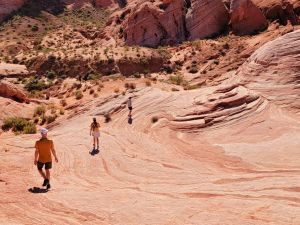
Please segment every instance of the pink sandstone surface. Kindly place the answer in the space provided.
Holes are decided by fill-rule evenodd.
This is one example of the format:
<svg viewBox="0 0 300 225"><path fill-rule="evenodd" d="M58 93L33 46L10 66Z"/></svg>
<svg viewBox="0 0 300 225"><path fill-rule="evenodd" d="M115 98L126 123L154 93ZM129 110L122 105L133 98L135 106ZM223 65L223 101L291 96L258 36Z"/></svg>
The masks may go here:
<svg viewBox="0 0 300 225"><path fill-rule="evenodd" d="M46 194L32 194L26 190L42 184L33 162L34 144L40 135L21 135L1 134L0 139L0 194L0 223L13 224L58 224L94 224L135 225L148 224L155 225L198 224L219 225L245 224L254 225L292 225L300 224L300 137L300 123L298 110L299 51L299 30L272 41L256 51L238 71L219 85L186 91L170 92L151 87L140 88L129 94L102 96L82 105L67 118L61 119L51 128L49 136L53 139L59 156L59 163L54 165L51 181L53 188ZM91 149L91 141L88 136L90 122L94 116L100 118L109 111L112 116L112 122L106 124L101 120L100 154L92 156L88 153ZM133 125L128 124L126 101L129 96L133 96ZM154 124L151 120L154 116L158 119ZM258 84L262 80L263 88Z"/></svg>

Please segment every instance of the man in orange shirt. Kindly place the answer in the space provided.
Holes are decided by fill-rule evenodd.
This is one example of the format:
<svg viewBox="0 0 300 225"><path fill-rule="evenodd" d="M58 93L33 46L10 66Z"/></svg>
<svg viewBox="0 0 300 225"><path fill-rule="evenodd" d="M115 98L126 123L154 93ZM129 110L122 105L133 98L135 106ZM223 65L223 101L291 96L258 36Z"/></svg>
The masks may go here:
<svg viewBox="0 0 300 225"><path fill-rule="evenodd" d="M35 155L34 164L37 165L38 170L41 175L44 179L43 187L44 186L46 186L48 190L51 186L50 185L50 170L52 167L52 162L51 151L56 160L54 161L58 162L58 161L52 140L47 139L47 136L48 130L44 128L42 128L40 132L41 132L41 139L36 142L35 147L36 148ZM45 173L43 170L44 164L45 166Z"/></svg>

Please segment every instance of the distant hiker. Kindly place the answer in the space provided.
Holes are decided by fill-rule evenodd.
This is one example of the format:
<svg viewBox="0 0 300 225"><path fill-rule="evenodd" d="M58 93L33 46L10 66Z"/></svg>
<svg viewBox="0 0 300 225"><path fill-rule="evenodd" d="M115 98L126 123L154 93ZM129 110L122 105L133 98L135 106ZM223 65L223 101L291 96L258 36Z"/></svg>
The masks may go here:
<svg viewBox="0 0 300 225"><path fill-rule="evenodd" d="M40 174L44 179L43 186L46 186L48 190L51 186L50 185L50 170L52 167L52 157L51 153L52 153L54 157L56 162L58 162L58 161L54 147L53 141L48 139L47 138L48 129L43 128L40 130L42 138L36 142L35 147L36 148L34 161L34 165L37 165L37 168ZM45 173L43 170L44 164L45 166Z"/></svg>
<svg viewBox="0 0 300 225"><path fill-rule="evenodd" d="M129 111L129 115L131 118L131 113L133 108L132 107L132 99L131 101L132 97L129 97L128 102L127 100L127 104Z"/></svg>
<svg viewBox="0 0 300 225"><path fill-rule="evenodd" d="M95 144L97 141L97 149L99 149L99 144L100 130L99 132L100 125L96 120L96 118L93 118L93 121L90 127L90 135L94 136L93 137L93 146L95 150Z"/></svg>

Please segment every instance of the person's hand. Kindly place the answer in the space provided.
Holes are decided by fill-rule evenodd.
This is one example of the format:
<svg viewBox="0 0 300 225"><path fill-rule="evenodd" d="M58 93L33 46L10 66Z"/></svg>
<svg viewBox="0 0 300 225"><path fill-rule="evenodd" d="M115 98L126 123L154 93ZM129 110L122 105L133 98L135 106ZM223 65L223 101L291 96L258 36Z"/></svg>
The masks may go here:
<svg viewBox="0 0 300 225"><path fill-rule="evenodd" d="M58 159L56 157L55 159L56 163L58 163Z"/></svg>
<svg viewBox="0 0 300 225"><path fill-rule="evenodd" d="M34 160L34 165L37 165L37 160Z"/></svg>

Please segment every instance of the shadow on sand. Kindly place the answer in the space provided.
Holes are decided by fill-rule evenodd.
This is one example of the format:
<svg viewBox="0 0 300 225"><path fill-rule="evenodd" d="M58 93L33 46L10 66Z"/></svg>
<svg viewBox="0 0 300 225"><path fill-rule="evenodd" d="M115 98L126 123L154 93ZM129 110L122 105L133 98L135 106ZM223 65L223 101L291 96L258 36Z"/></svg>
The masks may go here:
<svg viewBox="0 0 300 225"><path fill-rule="evenodd" d="M44 188L34 187L30 188L29 187L28 191L35 194L46 193L48 192L48 189Z"/></svg>
<svg viewBox="0 0 300 225"><path fill-rule="evenodd" d="M93 148L92 151L88 152L93 156L94 156L100 153L100 150L98 149Z"/></svg>

